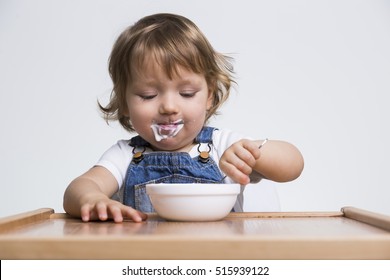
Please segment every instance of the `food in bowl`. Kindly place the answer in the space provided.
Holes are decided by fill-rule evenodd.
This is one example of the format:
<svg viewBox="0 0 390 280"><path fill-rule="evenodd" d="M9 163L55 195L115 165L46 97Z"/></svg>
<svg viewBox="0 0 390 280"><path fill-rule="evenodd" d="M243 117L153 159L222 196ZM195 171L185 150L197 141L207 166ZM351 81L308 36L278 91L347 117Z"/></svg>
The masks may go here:
<svg viewBox="0 0 390 280"><path fill-rule="evenodd" d="M240 184L204 184L200 183L186 184L165 184L150 184L146 185L146 191L150 198L152 204L158 215L164 219L178 221L214 221L222 219L230 213L236 201L237 196L240 192Z"/></svg>

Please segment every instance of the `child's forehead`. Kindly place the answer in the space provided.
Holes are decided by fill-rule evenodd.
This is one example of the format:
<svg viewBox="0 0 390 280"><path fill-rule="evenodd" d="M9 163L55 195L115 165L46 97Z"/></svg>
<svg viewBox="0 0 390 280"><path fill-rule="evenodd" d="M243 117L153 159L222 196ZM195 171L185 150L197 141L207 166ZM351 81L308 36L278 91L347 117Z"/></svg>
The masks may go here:
<svg viewBox="0 0 390 280"><path fill-rule="evenodd" d="M156 63L157 64L150 64L140 69L134 73L132 78L131 85L136 87L142 85L148 85L152 86L157 85L168 85L168 84L180 86L189 85L196 85L198 86L206 82L204 75L195 73L191 70L187 70L187 69L178 65L175 72L170 76L168 74L162 66Z"/></svg>
<svg viewBox="0 0 390 280"><path fill-rule="evenodd" d="M173 61L167 61L155 55L147 55L138 59L133 63L131 65L131 69L132 75L140 77L149 77L155 75L160 75L160 76L164 75L169 77L169 79L181 78L184 79L188 76L192 76L194 74L198 75L203 73L198 73L193 69L186 65L183 65L177 62Z"/></svg>

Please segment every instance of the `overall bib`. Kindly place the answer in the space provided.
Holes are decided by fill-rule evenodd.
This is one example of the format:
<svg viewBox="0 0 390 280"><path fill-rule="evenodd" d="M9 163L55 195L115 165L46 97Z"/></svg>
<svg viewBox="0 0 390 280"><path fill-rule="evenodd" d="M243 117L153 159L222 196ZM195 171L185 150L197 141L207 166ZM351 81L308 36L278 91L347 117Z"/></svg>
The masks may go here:
<svg viewBox="0 0 390 280"><path fill-rule="evenodd" d="M204 127L194 141L198 144L199 156L192 158L187 152L153 152L145 154L137 153L133 155L133 159L127 170L126 175L123 197L124 204L143 212L155 212L155 211L146 192L146 184L157 183L218 183L224 178L214 160L210 157L208 157L208 153L211 149L212 141L212 135L215 128L209 127ZM129 145L134 147L133 154L135 150L144 150L150 144L139 136L131 138ZM200 151L201 144L205 144L209 151Z"/></svg>

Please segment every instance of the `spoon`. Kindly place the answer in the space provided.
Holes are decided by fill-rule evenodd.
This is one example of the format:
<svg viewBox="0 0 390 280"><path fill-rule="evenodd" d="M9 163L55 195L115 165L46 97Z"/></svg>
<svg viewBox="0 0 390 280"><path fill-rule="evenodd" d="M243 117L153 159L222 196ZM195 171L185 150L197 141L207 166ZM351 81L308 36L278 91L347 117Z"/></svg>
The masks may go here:
<svg viewBox="0 0 390 280"><path fill-rule="evenodd" d="M258 148L260 149L267 143L268 139L267 137L259 146ZM227 177L227 175L226 175L219 181L218 182L218 183L222 183Z"/></svg>

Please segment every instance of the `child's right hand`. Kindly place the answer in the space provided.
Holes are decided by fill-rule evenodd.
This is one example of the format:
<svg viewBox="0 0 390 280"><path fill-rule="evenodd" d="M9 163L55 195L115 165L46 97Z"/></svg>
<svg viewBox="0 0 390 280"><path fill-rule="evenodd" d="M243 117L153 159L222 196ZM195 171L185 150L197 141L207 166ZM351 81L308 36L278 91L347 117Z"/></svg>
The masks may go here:
<svg viewBox="0 0 390 280"><path fill-rule="evenodd" d="M81 205L80 214L82 221L87 222L93 220L98 220L105 221L111 219L117 223L121 223L125 218L129 218L135 222L141 222L147 219L147 215L144 213L134 209L119 202L108 198L102 198L96 199L89 200L89 202Z"/></svg>
<svg viewBox="0 0 390 280"><path fill-rule="evenodd" d="M132 208L109 198L117 191L118 187L116 179L108 170L103 167L96 166L92 168L85 173L74 180L71 183L67 188L64 194L64 208L67 213L76 217L80 217L85 222L93 220L99 220L104 221L111 219L118 223L122 222L125 218L129 218L135 222L140 222L147 219L147 215L146 214Z"/></svg>

